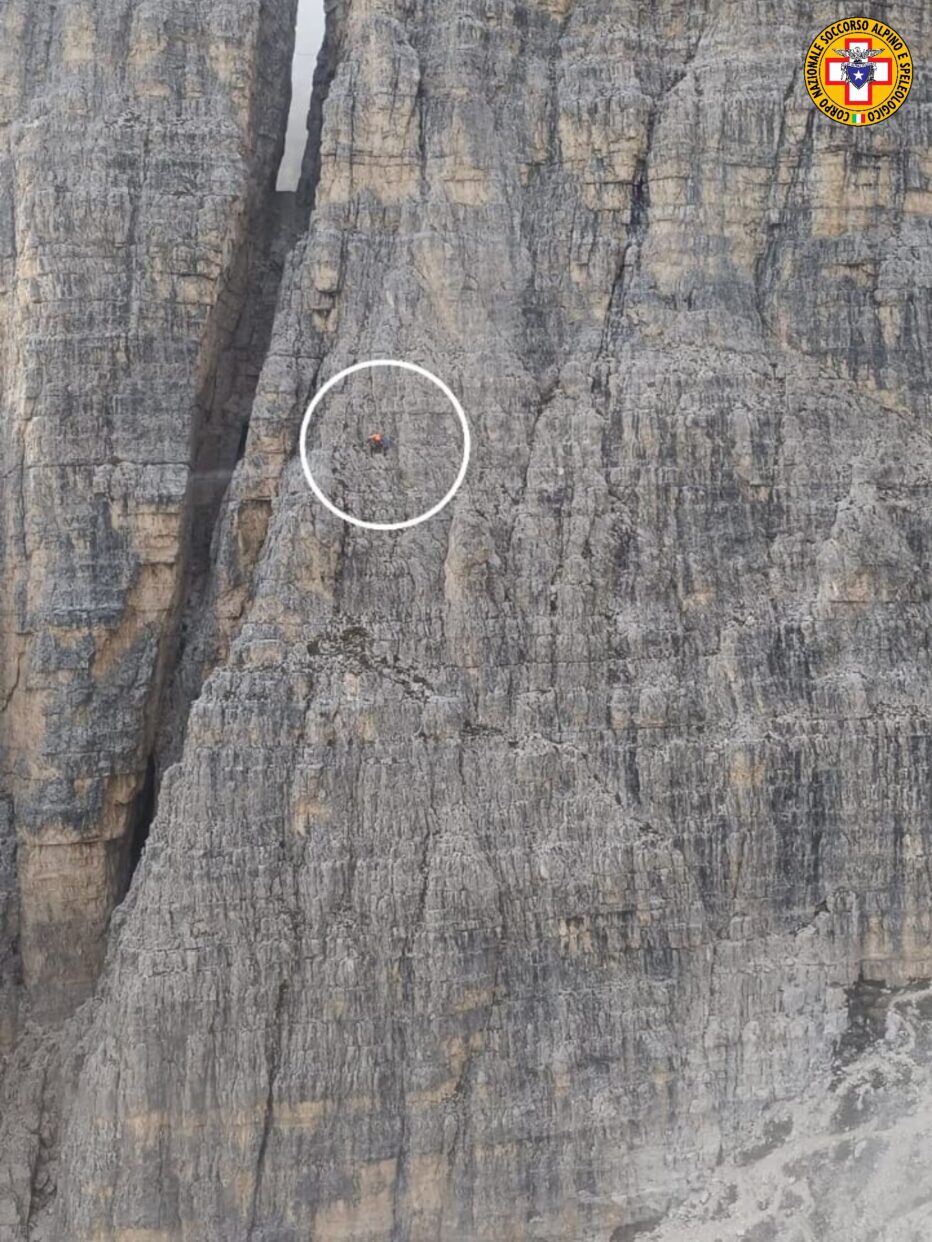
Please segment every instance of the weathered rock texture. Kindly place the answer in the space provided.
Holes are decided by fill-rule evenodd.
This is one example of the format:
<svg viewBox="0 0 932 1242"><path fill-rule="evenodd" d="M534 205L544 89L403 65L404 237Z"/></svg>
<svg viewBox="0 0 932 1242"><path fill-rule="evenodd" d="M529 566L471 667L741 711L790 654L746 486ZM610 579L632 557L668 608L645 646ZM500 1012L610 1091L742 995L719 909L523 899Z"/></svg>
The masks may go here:
<svg viewBox="0 0 932 1242"><path fill-rule="evenodd" d="M23 1157L8 1138L10 1238L303 1242L628 1242L638 1236L915 1241L928 1235L932 1176L872 1183L824 1133L850 1121L846 1093L875 1056L890 1073L889 1118L929 1104L928 1056L906 991L865 1027L865 991L931 977L928 293L932 115L923 75L894 121L859 132L826 122L807 101L800 72L806 45L837 12L800 3L348 0L331 4L299 202L307 229L286 263L271 343L176 666L172 720L189 717L180 761L165 772L145 855L111 929L99 990L68 1027L23 1035L62 1120ZM158 713L177 601L203 388L231 334L229 282L255 238L274 136L257 123L264 48L282 48L287 5L183 5L145 54L100 2L87 10L105 41L88 69L14 5L13 31L86 119L67 121L42 164L30 118L49 98L13 99L20 121L7 129L16 223L4 270L4 469L24 485L4 495L9 631L22 668L4 720L29 994L85 988L98 962L48 947L102 933ZM411 358L443 376L463 399L477 442L467 487L442 516L399 536L358 532L330 517L307 491L295 453L302 410L319 381L373 355ZM128 108L134 77L161 82L158 126L132 121L134 164L104 99ZM773 1153L794 1136L847 1170L838 1184L815 1168L795 1206L792 1161ZM932 54L932 15L917 4L884 6L921 67ZM427 442L418 468L446 490L449 452ZM192 171L187 114L193 97L211 118ZM139 158L181 202L152 204ZM372 489L373 459L359 457L347 486ZM128 264L127 210L147 248ZM340 436L321 431L320 452L340 451Z"/></svg>
<svg viewBox="0 0 932 1242"><path fill-rule="evenodd" d="M293 4L246 0L213 4L79 0L65 5L7 0L2 9L3 93L0 97L0 317L3 460L3 784L17 832L22 966L36 1006L59 1013L85 997L101 966L110 912L125 890L134 824L146 815L146 783L160 694L183 588L190 533L217 504L235 455L248 379L238 368L234 337L268 209L287 83L279 73L288 56ZM240 383L229 404L231 373Z"/></svg>
<svg viewBox="0 0 932 1242"><path fill-rule="evenodd" d="M804 1097L780 1103L768 1111L759 1142L725 1157L703 1185L660 1226L638 1234L638 1242L803 1242L837 1238L876 1239L880 1242L923 1242L932 1227L928 1161L932 1011L928 986L893 991L863 982L850 991L850 1027L841 1041L831 1074L817 1076Z"/></svg>

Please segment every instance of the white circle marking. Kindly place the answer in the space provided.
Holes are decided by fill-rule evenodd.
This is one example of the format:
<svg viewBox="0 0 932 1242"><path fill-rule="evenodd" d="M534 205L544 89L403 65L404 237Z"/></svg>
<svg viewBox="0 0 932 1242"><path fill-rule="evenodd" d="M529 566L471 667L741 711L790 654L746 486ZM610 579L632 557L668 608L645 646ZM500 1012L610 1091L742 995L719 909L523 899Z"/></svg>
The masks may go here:
<svg viewBox="0 0 932 1242"><path fill-rule="evenodd" d="M437 514L453 499L465 479L471 455L471 435L464 409L452 390L441 380L425 368L411 362L394 359L372 359L346 368L330 379L313 397L304 416L300 434L300 455L305 476L315 496L336 517L361 529L384 531L394 531L415 527ZM444 395L452 406L461 424L463 435L463 459L454 482L444 497L426 512L413 518L398 522L383 523L363 520L341 510L324 494L314 478L308 461L306 439L312 417L319 404L336 385L352 375L365 370L391 367L402 369L416 374L434 384Z"/></svg>

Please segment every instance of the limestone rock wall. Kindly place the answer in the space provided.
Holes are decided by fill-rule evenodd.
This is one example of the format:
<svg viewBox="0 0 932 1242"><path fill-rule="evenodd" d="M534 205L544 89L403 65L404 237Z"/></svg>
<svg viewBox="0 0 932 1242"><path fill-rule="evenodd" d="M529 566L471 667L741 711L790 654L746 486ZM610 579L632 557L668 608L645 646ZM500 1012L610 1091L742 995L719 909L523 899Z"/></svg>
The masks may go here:
<svg viewBox="0 0 932 1242"><path fill-rule="evenodd" d="M811 35L832 16L800 3L678 3L340 0L332 4L301 200L308 228L289 258L242 457L223 502L197 617L196 693L179 762L166 771L145 856L112 926L100 989L73 1025L44 1226L65 1239L623 1242L705 1228L701 1197L716 1168L775 1161L771 1152L838 1091L831 1066L852 1036L851 989L931 977L929 835L929 438L928 358L930 107L924 78L892 122L856 133L823 120L805 97L800 65ZM316 385L355 360L391 354L427 365L455 388L471 419L476 449L467 486L445 514L403 535L361 533L336 522L309 494L295 453L301 414ZM876 1224L816 1179L821 1213L737 1214L759 1184L753 1172L721 1209L760 1238L868 1236ZM928 13L896 2L884 10L922 65L932 51ZM424 454L440 490L448 463Z"/></svg>
<svg viewBox="0 0 932 1242"><path fill-rule="evenodd" d="M3 490L2 778L18 839L19 935L22 967L35 1009L65 1013L89 993L103 958L109 914L125 890L134 828L147 814L146 780L161 689L183 593L190 531L211 501L216 509L241 431L225 407L224 380L252 278L280 144L294 4L247 0L214 4L78 1L64 5L8 0L2 11L3 94L0 98L0 316Z"/></svg>

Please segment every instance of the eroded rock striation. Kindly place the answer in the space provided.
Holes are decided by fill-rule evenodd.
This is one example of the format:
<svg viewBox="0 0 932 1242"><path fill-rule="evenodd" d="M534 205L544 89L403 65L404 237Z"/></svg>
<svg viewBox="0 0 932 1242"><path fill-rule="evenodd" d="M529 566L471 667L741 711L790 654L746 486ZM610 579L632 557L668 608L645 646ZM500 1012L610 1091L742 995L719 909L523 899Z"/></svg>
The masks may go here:
<svg viewBox="0 0 932 1242"><path fill-rule="evenodd" d="M20 957L34 1005L61 1014L86 996L101 967L110 912L125 890L134 830L146 816L159 700L182 600L191 533L218 502L238 443L237 406L249 381L237 367L236 326L244 320L251 271L261 250L288 79L275 81L288 54L293 6L249 0L205 6L187 3L11 3L4 5L3 71L6 88L0 100L2 315L4 793L12 810L18 844ZM231 372L241 387L230 399Z"/></svg>
<svg viewBox="0 0 932 1242"><path fill-rule="evenodd" d="M0 1034L11 1048L5 1090L3 1225L11 1239L630 1242L634 1238L919 1239L929 1232L930 1171L872 1190L864 1150L922 1149L904 1114L929 1102L924 980L931 977L928 296L931 110L923 77L893 121L858 132L827 122L806 98L800 65L821 18L803 3L405 2L331 2L297 204L269 197L284 119L291 4L95 3L6 9L13 44L0 138L8 169L0 212L5 688L0 926L11 944ZM350 529L315 502L296 458L301 414L317 385L356 360L403 356L440 374L464 401L476 443L468 483L447 510L417 529L390 535ZM883 16L907 37L917 66L932 54L932 17L917 5L890 4ZM127 897L122 897L149 764L156 815ZM448 449L427 443L417 467L446 490ZM879 1122L844 1145L867 1094L883 1095Z"/></svg>

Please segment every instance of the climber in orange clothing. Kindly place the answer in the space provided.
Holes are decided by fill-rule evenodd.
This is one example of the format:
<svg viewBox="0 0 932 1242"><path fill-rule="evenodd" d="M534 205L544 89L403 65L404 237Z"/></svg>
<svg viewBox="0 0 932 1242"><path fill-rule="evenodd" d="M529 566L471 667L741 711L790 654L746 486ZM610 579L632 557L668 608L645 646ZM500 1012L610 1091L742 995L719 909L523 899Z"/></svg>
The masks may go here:
<svg viewBox="0 0 932 1242"><path fill-rule="evenodd" d="M391 445L391 439L381 432L376 432L368 437L367 444L373 452L385 452Z"/></svg>

